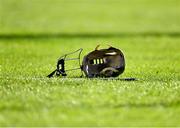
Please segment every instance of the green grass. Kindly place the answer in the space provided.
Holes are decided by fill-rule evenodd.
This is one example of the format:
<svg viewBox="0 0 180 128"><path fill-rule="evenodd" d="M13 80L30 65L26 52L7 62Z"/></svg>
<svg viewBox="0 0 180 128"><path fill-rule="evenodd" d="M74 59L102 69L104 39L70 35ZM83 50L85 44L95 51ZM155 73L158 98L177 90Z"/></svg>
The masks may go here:
<svg viewBox="0 0 180 128"><path fill-rule="evenodd" d="M150 0L98 0L94 1L88 0L49 0L30 0L32 1L24 0L5 0L0 0L1 16L0 33L7 33L5 34L13 33L18 34L31 33L35 34L44 32L49 33L99 33L103 33L140 32L179 32L180 28L179 21L180 23L180 10L179 6L180 2L179 0L158 0L154 1Z"/></svg>
<svg viewBox="0 0 180 128"><path fill-rule="evenodd" d="M179 100L180 94L179 88L180 82L178 52L180 48L177 46L180 40L179 38L168 38L164 37L162 38L109 38L105 40L108 41L117 42L112 44L114 46L119 46L124 52L126 57L127 67L125 73L121 77L135 77L140 80L131 82L112 80L85 79L67 78L57 78L49 79L45 77L55 66L56 60L61 53L68 50L71 44L77 44L69 49L76 49L80 46L85 48L83 54L84 54L93 49L96 43L92 43L102 39L57 39L35 40L1 40L0 47L2 47L1 52L1 80L0 93L1 97L0 104L0 118L1 126L57 126L115 126L175 126L179 125L180 99ZM69 77L71 77L73 73L69 73ZM63 47L63 50L59 49Z"/></svg>
<svg viewBox="0 0 180 128"><path fill-rule="evenodd" d="M180 112L180 48L180 25L179 18L180 10L178 7L179 1L175 0L160 0L154 1L150 0L106 1L67 1L33 0L30 2L27 0L0 0L0 85L0 126L179 126ZM105 48L107 43L118 48L124 52L126 61L126 71L118 78L134 77L138 79L137 81L124 81L112 79L106 80L98 79L76 78L80 75L80 71L74 72L69 72L67 78L54 78L50 79L46 77L55 67L57 59L65 53L76 50L81 47L84 48L82 56L93 50L100 42ZM75 65L77 63L71 62L69 66Z"/></svg>

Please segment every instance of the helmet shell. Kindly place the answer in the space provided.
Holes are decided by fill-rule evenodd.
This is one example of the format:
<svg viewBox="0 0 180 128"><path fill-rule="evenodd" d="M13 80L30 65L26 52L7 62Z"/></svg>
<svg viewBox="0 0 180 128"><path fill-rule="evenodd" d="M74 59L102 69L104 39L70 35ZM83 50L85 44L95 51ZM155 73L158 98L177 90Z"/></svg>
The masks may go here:
<svg viewBox="0 0 180 128"><path fill-rule="evenodd" d="M85 56L84 56L81 69L85 74L86 76L91 78L92 77L116 77L123 73L125 69L125 61L124 56L120 49L114 48L115 47L111 47L107 49L103 49L97 50L97 49L89 53Z"/></svg>

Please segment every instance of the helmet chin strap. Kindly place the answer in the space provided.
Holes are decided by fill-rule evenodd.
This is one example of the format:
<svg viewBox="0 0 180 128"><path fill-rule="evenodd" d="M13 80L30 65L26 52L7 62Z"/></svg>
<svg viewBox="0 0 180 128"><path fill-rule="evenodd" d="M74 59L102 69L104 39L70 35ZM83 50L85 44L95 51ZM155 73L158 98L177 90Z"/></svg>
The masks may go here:
<svg viewBox="0 0 180 128"><path fill-rule="evenodd" d="M54 76L55 73L56 75L57 76L61 76L59 75L63 76L67 76L66 71L70 71L74 70L81 69L80 62L80 56L82 52L83 49L81 48L73 52L66 54L59 58L57 64L57 68L46 77L49 77L50 78ZM72 60L79 60L79 66L80 67L76 68L65 70L65 61L71 61ZM79 54L77 58L66 58L67 56L73 54L77 52L79 52Z"/></svg>
<svg viewBox="0 0 180 128"><path fill-rule="evenodd" d="M64 76L68 76L67 75L65 71L65 68L64 63L65 65L64 60L65 59L60 59L59 61L58 59L57 65L57 69L55 70L46 77L49 77L50 78L54 76L55 73L57 75L55 76L60 76L60 75Z"/></svg>

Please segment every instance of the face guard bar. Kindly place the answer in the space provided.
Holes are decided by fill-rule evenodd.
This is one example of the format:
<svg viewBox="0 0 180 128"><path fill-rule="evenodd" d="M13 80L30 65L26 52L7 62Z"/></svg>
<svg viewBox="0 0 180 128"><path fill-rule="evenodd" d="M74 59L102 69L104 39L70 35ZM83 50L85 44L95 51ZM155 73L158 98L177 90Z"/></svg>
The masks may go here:
<svg viewBox="0 0 180 128"><path fill-rule="evenodd" d="M81 65L80 67L81 63L80 60L80 56L83 50L81 47L80 49L79 49L75 51L64 55L59 58L57 64L57 69L56 69L46 77L49 77L50 78L54 76L54 74L57 76L63 75L61 76L67 76L66 72L69 71L80 69L81 69ZM66 70L65 67L65 61L71 61L72 60L79 60L79 67L77 68L70 69ZM69 55L76 54L74 53L79 53L77 58L68 58Z"/></svg>

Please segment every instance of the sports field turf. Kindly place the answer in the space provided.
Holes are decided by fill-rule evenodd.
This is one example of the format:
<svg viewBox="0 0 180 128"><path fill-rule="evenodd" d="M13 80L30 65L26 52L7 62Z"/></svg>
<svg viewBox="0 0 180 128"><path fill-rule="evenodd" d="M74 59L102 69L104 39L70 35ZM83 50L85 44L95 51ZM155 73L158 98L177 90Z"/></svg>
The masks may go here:
<svg viewBox="0 0 180 128"><path fill-rule="evenodd" d="M179 126L180 124L180 25L180 1L176 0L112 0L106 1L100 0L96 1L90 0L81 1L73 0L0 0L0 126ZM54 78L50 79L46 77L55 67L58 57L66 53L82 48L84 49L81 57L94 49L97 44L102 44L104 48L108 44L121 49L124 52L126 61L126 71L118 78L137 78L137 81L125 81L118 79L96 79L78 78L81 74L80 71L69 72L67 78ZM77 66L75 62L70 62L69 66Z"/></svg>

